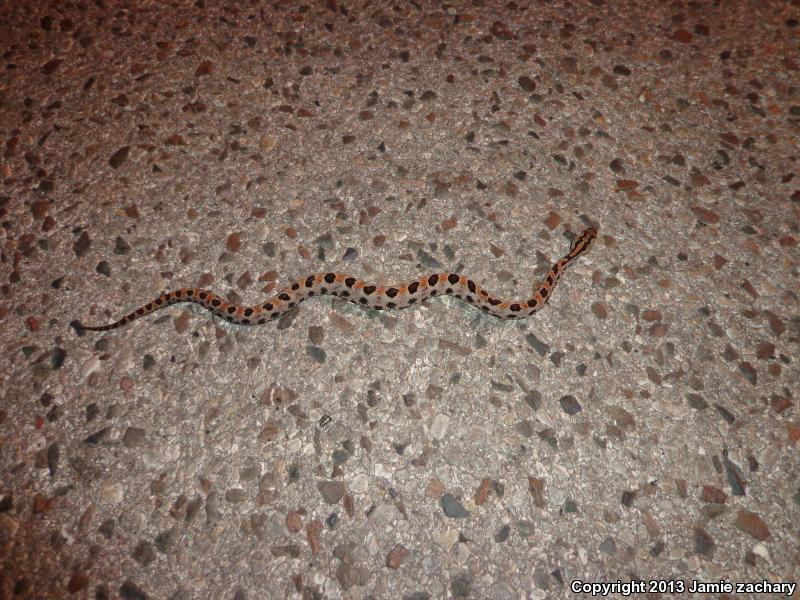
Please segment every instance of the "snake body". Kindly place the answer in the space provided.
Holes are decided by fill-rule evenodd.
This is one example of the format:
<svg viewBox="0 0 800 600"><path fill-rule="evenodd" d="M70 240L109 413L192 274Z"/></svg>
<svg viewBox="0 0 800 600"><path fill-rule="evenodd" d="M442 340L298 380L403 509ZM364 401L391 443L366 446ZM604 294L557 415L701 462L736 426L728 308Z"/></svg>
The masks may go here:
<svg viewBox="0 0 800 600"><path fill-rule="evenodd" d="M415 305L438 295L451 295L478 308L484 312L500 319L510 320L528 317L540 310L547 304L557 283L567 268L582 254L588 250L597 234L596 229L588 227L574 240L568 253L552 265L532 296L528 300L510 301L499 299L468 277L453 273L433 273L400 285L378 286L346 274L331 272L312 274L298 280L266 302L251 306L243 306L230 303L211 291L199 288L184 288L164 293L154 300L112 323L100 326L86 326L74 320L72 324L77 329L96 331L113 330L170 305L188 302L198 304L219 318L238 325L259 325L272 321L309 298L322 295L338 296L361 306L378 310L400 309Z"/></svg>

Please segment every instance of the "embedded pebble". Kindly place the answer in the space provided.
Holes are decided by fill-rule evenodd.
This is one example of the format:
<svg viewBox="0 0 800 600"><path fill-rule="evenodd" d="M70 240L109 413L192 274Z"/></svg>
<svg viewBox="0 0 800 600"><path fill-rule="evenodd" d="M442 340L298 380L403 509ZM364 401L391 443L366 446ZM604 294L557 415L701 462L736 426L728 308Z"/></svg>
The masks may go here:
<svg viewBox="0 0 800 600"><path fill-rule="evenodd" d="M458 500L453 496L449 494L443 494L440 498L439 503L445 515L451 518L467 518L470 514Z"/></svg>
<svg viewBox="0 0 800 600"><path fill-rule="evenodd" d="M565 395L558 400L563 410L569 415L574 415L581 411L582 407L575 397L571 395Z"/></svg>
<svg viewBox="0 0 800 600"><path fill-rule="evenodd" d="M336 504L341 500L345 492L345 488L343 482L333 481L326 481L322 480L317 482L317 487L321 494L324 501L328 504Z"/></svg>

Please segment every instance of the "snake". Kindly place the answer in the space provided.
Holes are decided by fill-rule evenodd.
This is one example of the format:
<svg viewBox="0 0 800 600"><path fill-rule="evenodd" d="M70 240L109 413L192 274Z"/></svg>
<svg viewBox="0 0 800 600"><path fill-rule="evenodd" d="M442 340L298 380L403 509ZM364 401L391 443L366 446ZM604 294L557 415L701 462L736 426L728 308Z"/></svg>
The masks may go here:
<svg viewBox="0 0 800 600"><path fill-rule="evenodd" d="M378 310L402 309L416 305L436 296L449 295L474 306L487 314L499 319L510 320L526 318L541 310L548 302L558 281L569 266L589 249L597 235L597 230L590 226L573 240L569 252L550 266L547 273L529 299L518 301L500 299L469 277L456 273L434 273L397 285L378 286L348 274L333 272L316 273L297 280L265 302L251 306L232 304L210 290L191 287L162 293L158 298L141 306L129 314L107 325L88 326L75 319L71 324L76 330L101 331L114 330L168 306L180 303L193 303L199 305L217 317L232 324L249 326L265 324L278 318L311 297L328 295L337 296L363 307Z"/></svg>

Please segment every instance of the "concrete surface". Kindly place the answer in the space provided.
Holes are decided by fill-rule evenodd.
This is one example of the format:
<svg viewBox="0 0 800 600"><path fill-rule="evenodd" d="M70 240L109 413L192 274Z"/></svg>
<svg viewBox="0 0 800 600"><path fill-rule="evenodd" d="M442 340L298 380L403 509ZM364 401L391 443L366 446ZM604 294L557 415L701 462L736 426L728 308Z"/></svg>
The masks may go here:
<svg viewBox="0 0 800 600"><path fill-rule="evenodd" d="M653 582L664 594L698 582L797 582L800 569L798 365L800 34L798 2L369 2L3 2L0 9L0 244L0 598L403 598L543 598L571 596L572 582ZM592 223L601 228L597 244L561 282L549 307L528 321L500 323L449 297L394 313L374 313L331 298L316 298L279 323L250 329L230 327L196 311L174 306L111 334L77 334L69 322L103 323L120 317L165 289L200 285L236 301L257 302L283 283L317 270L346 271L377 282L398 281L439 269L461 271L506 296L525 294L577 232ZM753 597L745 588L726 597Z"/></svg>

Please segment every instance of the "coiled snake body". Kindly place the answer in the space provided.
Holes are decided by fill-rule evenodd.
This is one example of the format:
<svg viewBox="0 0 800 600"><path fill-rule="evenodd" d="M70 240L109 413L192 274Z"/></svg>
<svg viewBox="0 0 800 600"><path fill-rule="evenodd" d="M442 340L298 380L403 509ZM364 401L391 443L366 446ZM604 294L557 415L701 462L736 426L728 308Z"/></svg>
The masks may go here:
<svg viewBox="0 0 800 600"><path fill-rule="evenodd" d="M588 250L597 233L595 228L587 228L574 240L568 253L552 265L532 297L526 300L510 301L498 299L467 276L453 273L434 273L400 285L388 286L377 286L346 274L331 272L313 274L297 281L266 302L251 306L231 304L211 291L198 288L184 288L164 293L157 298L113 323L101 326L86 326L77 321L71 323L77 329L96 331L113 330L170 305L187 302L198 304L221 319L238 325L260 325L276 319L308 298L320 295L331 295L340 297L362 306L379 310L407 308L438 295L450 295L475 306L486 313L501 319L518 319L531 316L545 306L564 271L582 254Z"/></svg>

